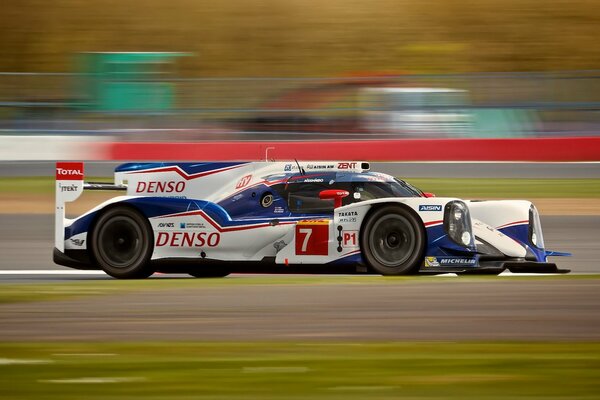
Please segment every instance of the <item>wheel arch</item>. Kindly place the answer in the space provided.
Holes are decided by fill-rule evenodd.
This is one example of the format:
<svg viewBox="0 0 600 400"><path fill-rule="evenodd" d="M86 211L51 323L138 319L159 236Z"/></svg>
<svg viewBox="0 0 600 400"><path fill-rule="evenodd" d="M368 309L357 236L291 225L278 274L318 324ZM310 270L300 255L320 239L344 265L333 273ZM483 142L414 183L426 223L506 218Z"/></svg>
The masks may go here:
<svg viewBox="0 0 600 400"><path fill-rule="evenodd" d="M367 212L361 222L359 235L360 237L359 241L361 254L363 259L367 265L367 267L371 269L368 265L364 252L365 250L362 245L363 241L363 236L365 233L365 226L368 222L373 214L379 210L386 207L393 206L400 208L413 216L419 222L419 226L423 237L424 244L421 256L422 260L425 257L429 243L427 230L421 216L411 207L405 203L392 201L380 202L372 204ZM419 268L414 272L418 272Z"/></svg>
<svg viewBox="0 0 600 400"><path fill-rule="evenodd" d="M89 225L88 232L88 243L90 243L86 250L90 260L95 261L92 248L93 244L93 240L92 240L98 221L102 215L113 209L118 208L126 208L138 213L143 216L146 223L148 227L151 236L150 241L152 247L154 248L154 230L151 224L150 224L148 216L144 213L142 209L135 204L128 202L121 201L108 204L104 207L96 211Z"/></svg>
<svg viewBox="0 0 600 400"><path fill-rule="evenodd" d="M407 211L417 218L418 221L420 221L420 224L423 229L424 237L427 244L427 230L425 226L424 222L421 216L413 208L409 206L404 203L400 202L388 201L390 202L381 202L372 204L367 212L361 222L360 229L361 235L366 223L373 213L380 209L384 207L391 206L397 206Z"/></svg>

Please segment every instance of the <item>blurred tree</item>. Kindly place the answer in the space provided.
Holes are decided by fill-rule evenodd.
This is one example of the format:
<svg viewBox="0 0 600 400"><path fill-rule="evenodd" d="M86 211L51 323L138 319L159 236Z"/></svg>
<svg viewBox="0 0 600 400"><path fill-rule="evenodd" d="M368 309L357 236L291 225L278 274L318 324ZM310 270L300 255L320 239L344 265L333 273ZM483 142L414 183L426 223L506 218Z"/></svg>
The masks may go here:
<svg viewBox="0 0 600 400"><path fill-rule="evenodd" d="M578 69L600 68L600 49L596 42L600 34L600 2L593 0L340 0L314 0L126 0L4 0L0 17L0 71L71 71L73 53L83 51L194 51L198 56L181 61L183 72L189 76L307 76L341 74L351 71L374 71L445 72Z"/></svg>

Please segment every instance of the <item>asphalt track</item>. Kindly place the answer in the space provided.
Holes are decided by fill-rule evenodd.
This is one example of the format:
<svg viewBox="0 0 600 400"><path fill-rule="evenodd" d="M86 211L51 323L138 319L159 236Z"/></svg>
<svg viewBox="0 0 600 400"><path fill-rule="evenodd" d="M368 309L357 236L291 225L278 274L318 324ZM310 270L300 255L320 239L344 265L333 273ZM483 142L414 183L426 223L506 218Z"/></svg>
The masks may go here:
<svg viewBox="0 0 600 400"><path fill-rule="evenodd" d="M401 163L372 163L371 170L390 174L396 176L411 178L450 178L454 177L469 178L574 178L600 178L600 162L561 163L495 162L403 162ZM54 163L46 161L0 161L0 177L33 176L54 176ZM121 164L113 162L85 162L86 176L111 176L115 166Z"/></svg>
<svg viewBox="0 0 600 400"><path fill-rule="evenodd" d="M408 280L391 280L380 276L381 284L371 279L364 283L332 282L323 285L316 277L313 285L309 276L304 284L285 284L287 277L275 284L263 283L253 275L232 275L213 285L198 281L175 289L143 290L125 293L40 302L0 304L0 341L119 341L164 340L241 341L250 340L311 341L413 340L417 341L494 340L600 340L600 278L595 276L487 277L419 277ZM79 272L54 265L51 259L53 220L52 215L0 215L0 287L12 283L41 283L54 293L56 283L71 280L96 280L95 285L113 285L121 282L105 282L110 278L100 272ZM575 257L560 259L559 265L579 273L600 272L597 261L600 256L597 243L600 226L600 216L548 216L542 218L547 246L552 249L572 251ZM149 279L172 279L162 274Z"/></svg>
<svg viewBox="0 0 600 400"><path fill-rule="evenodd" d="M227 285L227 281L240 278L227 277L222 285L127 293L57 301L0 305L0 341L80 341L195 340L210 341L271 340L284 341L441 340L564 340L600 340L600 278L553 277L519 279L510 277L482 278L416 278L391 282L382 277L382 283L300 284L271 284L253 285L251 281L244 285Z"/></svg>

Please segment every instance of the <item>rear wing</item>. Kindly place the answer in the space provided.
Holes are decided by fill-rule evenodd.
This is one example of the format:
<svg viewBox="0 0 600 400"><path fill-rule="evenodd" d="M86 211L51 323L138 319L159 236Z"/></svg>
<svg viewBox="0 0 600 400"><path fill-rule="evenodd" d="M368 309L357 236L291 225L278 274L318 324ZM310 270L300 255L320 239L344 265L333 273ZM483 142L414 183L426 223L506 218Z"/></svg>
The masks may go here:
<svg viewBox="0 0 600 400"><path fill-rule="evenodd" d="M84 190L115 190L122 191L127 189L126 185L117 185L113 184L92 182L84 183L84 162L56 162L55 187L55 246L59 251L64 252L64 239L65 227L69 221L65 216L65 204L76 200L80 197Z"/></svg>

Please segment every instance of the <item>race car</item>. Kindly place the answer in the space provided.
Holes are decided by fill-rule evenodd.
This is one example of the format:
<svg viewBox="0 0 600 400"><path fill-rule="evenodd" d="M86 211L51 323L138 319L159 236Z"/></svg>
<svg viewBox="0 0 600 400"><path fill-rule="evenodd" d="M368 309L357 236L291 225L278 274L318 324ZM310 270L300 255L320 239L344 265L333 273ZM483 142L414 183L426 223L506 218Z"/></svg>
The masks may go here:
<svg viewBox="0 0 600 400"><path fill-rule="evenodd" d="M568 273L547 261L547 257L568 254L545 250L539 212L531 202L519 200L482 201L434 196L390 175L371 171L369 162L348 161L281 162L129 163L115 168L114 183L84 183L84 163L56 163L56 217L54 260L57 264L80 269L101 269L115 278L145 278L156 272L188 273L196 277L219 277L234 272L374 273L384 275L455 273L500 273L508 269L513 272ZM84 190L116 190L124 194L108 200L75 219L65 219L65 204L76 200Z"/></svg>

